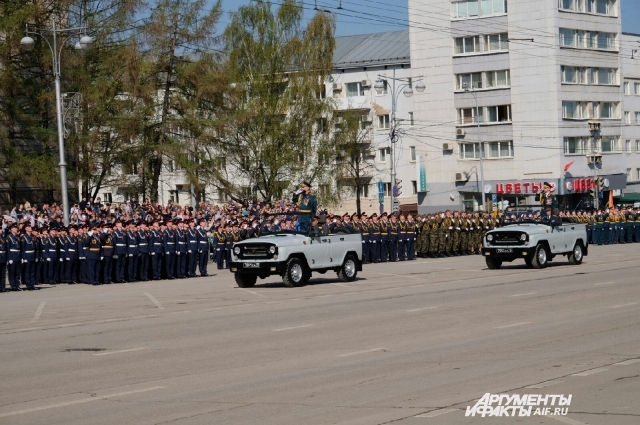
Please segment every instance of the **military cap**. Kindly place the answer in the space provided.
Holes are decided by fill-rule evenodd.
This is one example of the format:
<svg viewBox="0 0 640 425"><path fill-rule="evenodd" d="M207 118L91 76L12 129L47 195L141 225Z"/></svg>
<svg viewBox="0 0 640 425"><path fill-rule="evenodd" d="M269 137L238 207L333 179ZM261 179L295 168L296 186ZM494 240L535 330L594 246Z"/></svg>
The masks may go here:
<svg viewBox="0 0 640 425"><path fill-rule="evenodd" d="M302 183L302 187L309 187L310 189L311 185L308 181L303 181Z"/></svg>

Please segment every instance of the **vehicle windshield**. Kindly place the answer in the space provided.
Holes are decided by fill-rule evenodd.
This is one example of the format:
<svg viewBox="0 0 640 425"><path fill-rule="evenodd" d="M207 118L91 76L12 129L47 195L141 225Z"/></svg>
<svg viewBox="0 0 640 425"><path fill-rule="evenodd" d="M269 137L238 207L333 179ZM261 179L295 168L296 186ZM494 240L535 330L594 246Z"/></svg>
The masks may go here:
<svg viewBox="0 0 640 425"><path fill-rule="evenodd" d="M307 235L307 231L302 232L297 230L297 213L279 213L275 214L263 214L260 226L260 234L261 236L277 234L292 234Z"/></svg>
<svg viewBox="0 0 640 425"><path fill-rule="evenodd" d="M540 205L524 205L526 206L510 207L505 210L501 218L501 227L512 225L529 224L541 224L550 225L550 219Z"/></svg>

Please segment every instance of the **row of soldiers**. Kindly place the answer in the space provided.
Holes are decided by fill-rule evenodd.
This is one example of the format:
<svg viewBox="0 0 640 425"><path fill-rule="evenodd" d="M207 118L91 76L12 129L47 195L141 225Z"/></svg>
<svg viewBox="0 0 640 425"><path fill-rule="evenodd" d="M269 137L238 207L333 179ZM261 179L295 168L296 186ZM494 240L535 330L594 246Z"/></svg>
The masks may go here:
<svg viewBox="0 0 640 425"><path fill-rule="evenodd" d="M586 224L589 243L600 245L618 244L627 243L636 243L640 242L640 208L627 207L619 209L615 208L590 212L581 211L560 213L562 215L570 217L577 222Z"/></svg>
<svg viewBox="0 0 640 425"><path fill-rule="evenodd" d="M140 223L116 221L108 224L97 223L89 226L71 226L67 228L34 229L29 223L19 230L17 225L12 225L6 235L0 235L0 292L5 292L7 274L11 291L19 291L22 283L28 290L33 290L37 284L84 283L95 285L153 280L195 277L198 268L200 276L206 276L210 250L209 239L204 227L206 223L202 221L198 227L194 221Z"/></svg>

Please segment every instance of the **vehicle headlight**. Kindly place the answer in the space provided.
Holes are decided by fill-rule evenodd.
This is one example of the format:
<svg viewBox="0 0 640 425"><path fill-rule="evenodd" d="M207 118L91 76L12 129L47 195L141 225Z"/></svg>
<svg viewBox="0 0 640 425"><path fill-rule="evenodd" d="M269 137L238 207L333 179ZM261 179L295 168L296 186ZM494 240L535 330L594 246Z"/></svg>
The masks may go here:
<svg viewBox="0 0 640 425"><path fill-rule="evenodd" d="M491 242L493 239L493 235L489 234L489 236L488 234L486 238L487 240L487 241Z"/></svg>
<svg viewBox="0 0 640 425"><path fill-rule="evenodd" d="M269 249L269 253L271 254L275 254L276 250L276 247L275 246L271 246Z"/></svg>
<svg viewBox="0 0 640 425"><path fill-rule="evenodd" d="M234 253L237 255L239 255L241 251L240 247L236 246L234 249Z"/></svg>
<svg viewBox="0 0 640 425"><path fill-rule="evenodd" d="M522 234L520 238L520 240L524 242L525 241L527 240L527 236L526 234Z"/></svg>

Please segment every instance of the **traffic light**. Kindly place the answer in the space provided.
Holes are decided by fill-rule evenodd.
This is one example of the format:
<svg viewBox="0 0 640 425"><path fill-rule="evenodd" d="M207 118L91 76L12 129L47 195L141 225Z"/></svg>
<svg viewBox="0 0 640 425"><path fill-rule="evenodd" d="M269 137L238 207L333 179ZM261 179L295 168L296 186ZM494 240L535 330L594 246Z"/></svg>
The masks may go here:
<svg viewBox="0 0 640 425"><path fill-rule="evenodd" d="M605 190L605 183L603 178L602 177L598 177L598 189L601 193L602 192Z"/></svg>
<svg viewBox="0 0 640 425"><path fill-rule="evenodd" d="M591 197L595 199L596 195L596 190L595 188L591 188L589 192Z"/></svg>
<svg viewBox="0 0 640 425"><path fill-rule="evenodd" d="M393 197L398 197L403 193L401 192L402 186L399 184L403 181L399 179L396 179L396 183L394 187L393 188Z"/></svg>

